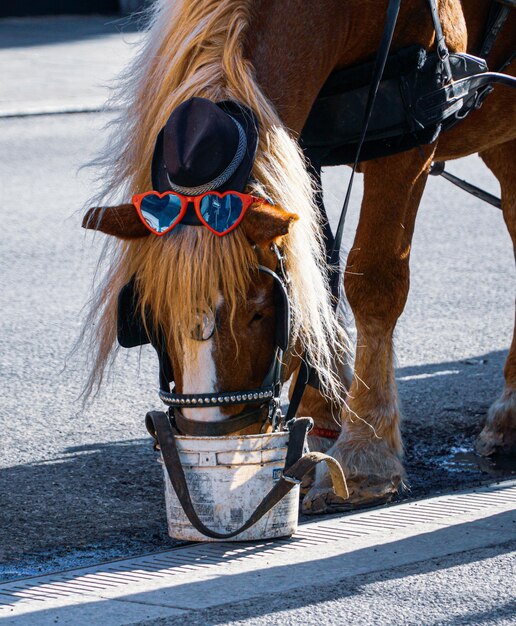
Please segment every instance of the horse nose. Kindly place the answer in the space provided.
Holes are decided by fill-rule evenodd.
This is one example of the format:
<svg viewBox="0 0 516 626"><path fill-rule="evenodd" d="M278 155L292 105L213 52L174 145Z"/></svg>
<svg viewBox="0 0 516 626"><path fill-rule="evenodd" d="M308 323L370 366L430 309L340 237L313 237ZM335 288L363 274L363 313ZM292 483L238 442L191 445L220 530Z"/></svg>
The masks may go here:
<svg viewBox="0 0 516 626"><path fill-rule="evenodd" d="M191 338L198 341L205 341L211 338L215 329L215 317L212 311L197 314L191 333Z"/></svg>

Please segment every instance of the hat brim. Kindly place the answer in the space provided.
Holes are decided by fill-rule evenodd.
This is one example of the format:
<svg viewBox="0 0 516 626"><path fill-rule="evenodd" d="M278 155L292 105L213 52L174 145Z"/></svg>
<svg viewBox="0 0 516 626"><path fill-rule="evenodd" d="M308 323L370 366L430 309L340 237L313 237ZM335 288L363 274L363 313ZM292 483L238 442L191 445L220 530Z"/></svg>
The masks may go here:
<svg viewBox="0 0 516 626"><path fill-rule="evenodd" d="M247 141L247 148L241 163L229 179L214 190L221 192L232 190L240 192L244 192L250 176L253 165L258 143L258 121L256 115L250 108L231 100L227 100L215 103L218 107L238 121L244 130ZM161 193L171 190L163 157L163 142L164 128L158 133L152 160L151 174L153 189Z"/></svg>

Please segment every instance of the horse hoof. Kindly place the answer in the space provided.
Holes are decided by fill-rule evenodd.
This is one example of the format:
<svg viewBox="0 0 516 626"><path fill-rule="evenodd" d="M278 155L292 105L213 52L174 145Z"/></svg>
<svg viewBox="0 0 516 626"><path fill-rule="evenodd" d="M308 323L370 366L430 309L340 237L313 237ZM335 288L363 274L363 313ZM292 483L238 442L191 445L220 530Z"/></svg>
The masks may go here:
<svg viewBox="0 0 516 626"><path fill-rule="evenodd" d="M505 392L500 399L493 403L489 411L486 423L478 438L475 446L477 453L483 456L492 456L496 455L505 456L511 456L516 453L516 392L513 391L509 392Z"/></svg>
<svg viewBox="0 0 516 626"><path fill-rule="evenodd" d="M480 434L475 444L476 452L480 455L485 457L498 456L506 456L510 457L516 454L516 433L507 433L498 431L487 425L486 425Z"/></svg>
<svg viewBox="0 0 516 626"><path fill-rule="evenodd" d="M311 488L303 499L302 510L304 514L318 514L344 512L372 507L389 502L400 490L404 486L401 474L387 479L375 476L354 477L353 480L348 480L349 498L345 500L337 496L330 486L315 486Z"/></svg>
<svg viewBox="0 0 516 626"><path fill-rule="evenodd" d="M377 505L390 501L404 485L404 470L398 454L389 444L386 439L355 439L352 432L347 430L327 452L340 463L347 481L349 496L346 500L337 497L332 488L330 476L326 468L321 465L316 469L316 477L313 485L304 498L302 508L303 512L309 514L317 514L347 511Z"/></svg>
<svg viewBox="0 0 516 626"><path fill-rule="evenodd" d="M341 510L346 510L346 501L336 495L332 488L322 488L312 487L308 492L303 499L302 508L302 512L305 514L310 514L314 515L318 514L322 514L330 512L337 512Z"/></svg>

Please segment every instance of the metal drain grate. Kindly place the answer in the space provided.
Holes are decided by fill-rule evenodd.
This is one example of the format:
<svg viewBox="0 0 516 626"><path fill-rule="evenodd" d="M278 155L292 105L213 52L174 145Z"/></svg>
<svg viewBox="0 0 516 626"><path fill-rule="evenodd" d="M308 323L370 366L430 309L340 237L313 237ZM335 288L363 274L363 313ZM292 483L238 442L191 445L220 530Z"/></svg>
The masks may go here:
<svg viewBox="0 0 516 626"><path fill-rule="evenodd" d="M228 564L243 560L260 559L272 553L287 553L343 540L351 541L364 537L392 532L424 524L445 524L450 518L477 513L483 509L513 508L516 503L516 484L510 483L476 492L438 497L427 501L407 503L350 515L341 519L317 521L302 525L294 537L290 539L249 543L219 543L191 544L160 553L106 564L79 570L12 582L0 586L0 609L8 609L30 601L42 604L76 595L82 596L95 595L136 583L147 583L186 573L224 567Z"/></svg>

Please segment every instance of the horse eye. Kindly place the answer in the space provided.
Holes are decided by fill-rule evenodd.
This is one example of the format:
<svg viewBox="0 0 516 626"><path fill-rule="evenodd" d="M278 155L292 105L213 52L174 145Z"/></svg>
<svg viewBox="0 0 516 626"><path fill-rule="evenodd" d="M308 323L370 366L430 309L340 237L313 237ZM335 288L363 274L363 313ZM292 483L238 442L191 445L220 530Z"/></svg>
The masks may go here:
<svg viewBox="0 0 516 626"><path fill-rule="evenodd" d="M251 320L251 323L256 322L257 322L263 319L264 316L260 313L258 312L256 313L255 313Z"/></svg>

